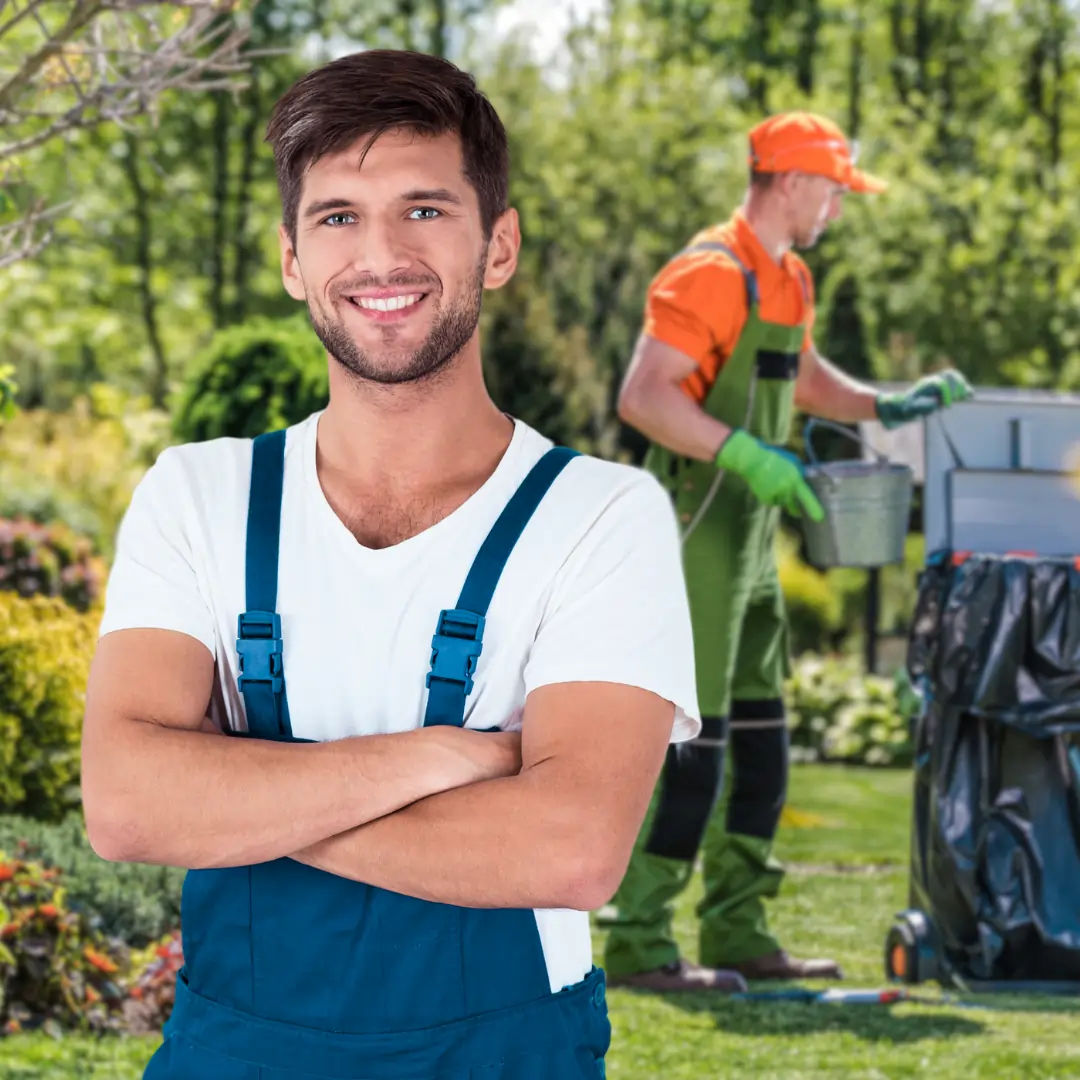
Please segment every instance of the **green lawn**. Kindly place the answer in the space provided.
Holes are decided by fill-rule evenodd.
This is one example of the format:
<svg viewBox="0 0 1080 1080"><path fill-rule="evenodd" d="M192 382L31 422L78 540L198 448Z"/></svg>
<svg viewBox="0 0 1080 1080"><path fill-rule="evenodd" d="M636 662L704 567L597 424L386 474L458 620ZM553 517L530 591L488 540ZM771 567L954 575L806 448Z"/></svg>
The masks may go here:
<svg viewBox="0 0 1080 1080"><path fill-rule="evenodd" d="M716 1080L747 1077L798 1080L813 1078L989 1077L1022 1078L1080 1076L1080 1002L1016 997L991 1000L988 1008L906 1004L898 1006L835 1006L788 1003L736 1003L707 995L661 997L616 990L609 994L614 1035L607 1075L624 1080ZM893 914L905 905L910 777L903 772L799 766L793 770L790 800L777 848L790 870L772 920L794 953L834 956L842 962L849 987L882 987L882 945ZM157 1040L51 1040L40 1035L0 1039L0 1075L6 1080L136 1080ZM701 892L697 878L683 899L676 927L687 956L696 959L693 908ZM934 987L917 987L920 996L937 997ZM594 938L599 959L604 935L598 931Z"/></svg>

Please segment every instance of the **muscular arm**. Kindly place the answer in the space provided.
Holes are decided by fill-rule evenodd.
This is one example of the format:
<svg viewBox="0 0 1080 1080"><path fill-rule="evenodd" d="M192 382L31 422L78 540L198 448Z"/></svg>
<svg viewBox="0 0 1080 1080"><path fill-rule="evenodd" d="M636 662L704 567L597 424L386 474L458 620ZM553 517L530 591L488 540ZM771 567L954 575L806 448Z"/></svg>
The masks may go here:
<svg viewBox="0 0 1080 1080"><path fill-rule="evenodd" d="M313 845L293 857L323 870L423 899L472 907L575 908L592 911L612 896L623 876L663 761L673 722L673 705L651 693L620 684L567 683L540 687L529 696L524 711L521 774L440 793L340 836Z"/></svg>
<svg viewBox="0 0 1080 1080"><path fill-rule="evenodd" d="M795 389L795 406L813 416L844 423L876 419L875 401L878 390L847 375L820 355L812 346L800 355L800 369Z"/></svg>
<svg viewBox="0 0 1080 1080"><path fill-rule="evenodd" d="M517 737L438 728L312 744L291 744L207 734L204 722L212 689L213 659L204 645L187 635L165 630L125 630L105 635L99 643L89 679L82 743L82 790L88 835L96 853L109 860L176 865L187 869L251 864L284 856L448 788L518 771Z"/></svg>
<svg viewBox="0 0 1080 1080"><path fill-rule="evenodd" d="M639 338L619 396L618 413L620 418L655 442L683 456L713 462L719 449L731 429L710 415L685 393L680 384L699 367L692 357L661 341L643 334Z"/></svg>

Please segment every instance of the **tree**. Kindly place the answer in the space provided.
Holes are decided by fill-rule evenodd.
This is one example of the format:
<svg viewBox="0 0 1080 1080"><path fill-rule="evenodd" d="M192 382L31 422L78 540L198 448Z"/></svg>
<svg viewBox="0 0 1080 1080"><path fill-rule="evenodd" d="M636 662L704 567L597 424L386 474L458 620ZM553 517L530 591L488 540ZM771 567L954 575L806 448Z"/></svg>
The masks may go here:
<svg viewBox="0 0 1080 1080"><path fill-rule="evenodd" d="M75 0L58 16L44 0L0 0L0 127L5 137L0 149L0 268L37 255L53 239L53 222L66 205L48 206L35 190L27 163L32 152L80 130L91 130L110 122L129 129L130 122L147 114L156 115L159 101L168 92L202 92L243 86L236 76L246 70L247 58L240 53L247 31L239 22L220 18L237 6L236 0Z"/></svg>

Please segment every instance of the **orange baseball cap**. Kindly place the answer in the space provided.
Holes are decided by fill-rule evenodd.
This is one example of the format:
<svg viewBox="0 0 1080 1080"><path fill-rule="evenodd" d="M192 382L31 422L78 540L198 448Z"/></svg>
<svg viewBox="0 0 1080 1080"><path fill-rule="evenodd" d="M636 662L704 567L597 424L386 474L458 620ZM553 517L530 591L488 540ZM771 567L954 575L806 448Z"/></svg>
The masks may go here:
<svg viewBox="0 0 1080 1080"><path fill-rule="evenodd" d="M839 127L829 119L807 112L797 111L773 115L753 128L749 136L751 165L757 171L767 173L795 170L817 175L824 175L858 193L879 193L887 189L887 182L853 167L858 151L848 141Z"/></svg>

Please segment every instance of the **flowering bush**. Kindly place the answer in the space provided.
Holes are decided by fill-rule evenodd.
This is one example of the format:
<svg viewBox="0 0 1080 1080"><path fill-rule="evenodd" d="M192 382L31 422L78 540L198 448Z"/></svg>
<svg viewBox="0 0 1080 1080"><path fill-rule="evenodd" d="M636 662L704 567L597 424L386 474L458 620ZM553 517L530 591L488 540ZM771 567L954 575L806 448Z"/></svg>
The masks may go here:
<svg viewBox="0 0 1080 1080"><path fill-rule="evenodd" d="M129 1033L139 1034L159 1031L168 1020L175 1000L175 982L177 974L183 965L182 941L180 931L176 930L154 945L132 956L131 966L134 973L128 988L128 996L123 1007L125 1027Z"/></svg>
<svg viewBox="0 0 1080 1080"><path fill-rule="evenodd" d="M103 1031L120 1025L125 991L118 978L127 960L103 936L90 930L85 919L68 909L59 871L0 853L0 1023L5 1034L31 1027L68 1028Z"/></svg>
<svg viewBox="0 0 1080 1080"><path fill-rule="evenodd" d="M906 698L902 672L895 680L864 673L855 658L829 658L806 654L799 658L786 690L793 756L806 760L838 761L871 765L906 766L912 761L912 745L908 719L912 706Z"/></svg>
<svg viewBox="0 0 1080 1080"><path fill-rule="evenodd" d="M91 543L63 524L40 525L27 519L0 519L0 590L12 591L24 597L42 595L60 598L77 610L84 612L97 603L101 596L106 574L104 562L93 555Z"/></svg>

